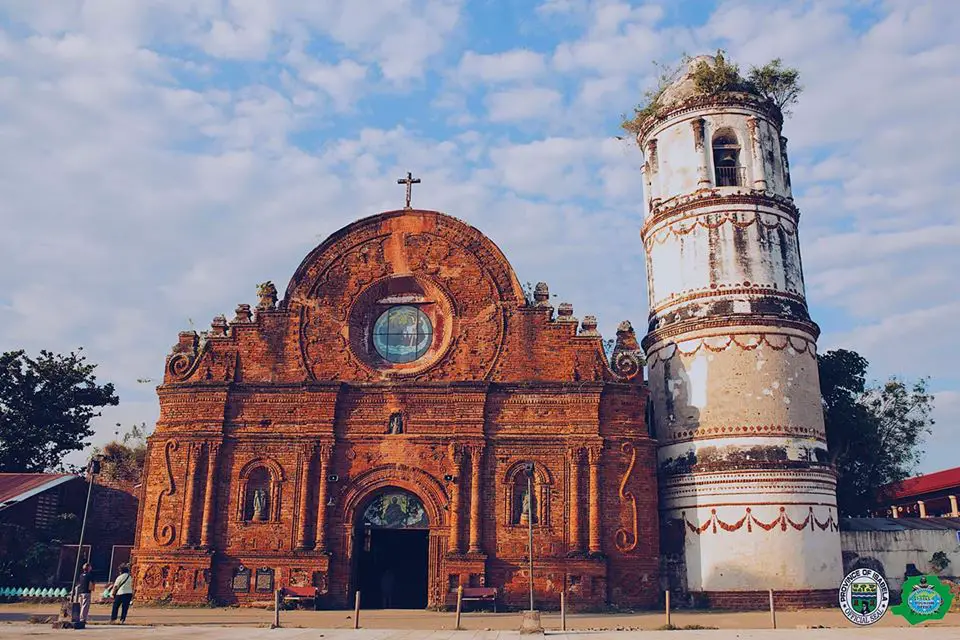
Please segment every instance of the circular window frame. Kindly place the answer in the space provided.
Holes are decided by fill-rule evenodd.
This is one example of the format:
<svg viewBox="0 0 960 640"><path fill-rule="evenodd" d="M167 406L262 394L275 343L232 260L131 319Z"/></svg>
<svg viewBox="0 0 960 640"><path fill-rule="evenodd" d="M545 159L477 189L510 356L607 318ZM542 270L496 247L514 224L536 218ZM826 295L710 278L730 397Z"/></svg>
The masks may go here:
<svg viewBox="0 0 960 640"><path fill-rule="evenodd" d="M359 365L370 374L386 377L408 377L420 375L440 363L451 348L458 321L453 297L438 282L417 274L393 274L370 283L358 293L348 313L347 342L351 353ZM413 306L426 316L432 327L432 342L423 355L417 359L404 363L391 362L380 355L373 341L374 326L378 319L391 308L399 306Z"/></svg>
<svg viewBox="0 0 960 640"><path fill-rule="evenodd" d="M434 338L433 324L428 314L423 311L420 305L414 304L400 303L388 307L374 320L372 331L372 339L374 348L381 358L392 364L407 364L415 362L426 356L433 344ZM407 336L406 332L402 333L391 333L391 313L406 313L408 309L414 313L414 336L417 342L413 347L413 354L391 354L392 337ZM384 338L385 345L381 348L381 341L377 338ZM421 325L425 325L427 331L421 332ZM386 331L380 332L384 327ZM422 344L423 340L427 344Z"/></svg>

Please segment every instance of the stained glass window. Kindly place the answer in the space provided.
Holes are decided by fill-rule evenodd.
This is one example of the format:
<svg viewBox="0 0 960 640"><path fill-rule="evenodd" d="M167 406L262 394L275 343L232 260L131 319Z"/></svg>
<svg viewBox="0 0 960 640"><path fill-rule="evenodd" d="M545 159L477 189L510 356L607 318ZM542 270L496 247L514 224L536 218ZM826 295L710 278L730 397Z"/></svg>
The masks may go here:
<svg viewBox="0 0 960 640"><path fill-rule="evenodd" d="M388 308L375 322L373 333L374 346L380 356L391 363L405 363L415 361L424 355L431 346L433 338L433 328L428 317L416 307L405 305Z"/></svg>

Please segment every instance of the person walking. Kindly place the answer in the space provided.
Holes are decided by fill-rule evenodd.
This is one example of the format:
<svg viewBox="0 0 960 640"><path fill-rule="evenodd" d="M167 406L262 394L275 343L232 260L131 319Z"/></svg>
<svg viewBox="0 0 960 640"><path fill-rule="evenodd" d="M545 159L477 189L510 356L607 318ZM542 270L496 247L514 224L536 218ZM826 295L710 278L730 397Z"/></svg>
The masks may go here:
<svg viewBox="0 0 960 640"><path fill-rule="evenodd" d="M124 563L120 565L119 570L120 572L110 589L113 596L113 602L110 623L116 623L119 611L120 615L120 623L124 624L133 595L132 582L129 564Z"/></svg>
<svg viewBox="0 0 960 640"><path fill-rule="evenodd" d="M78 601L80 605L79 620L86 625L88 618L91 601L91 594L94 587L93 576L92 572L94 567L89 563L85 563L82 568L83 571L79 577L79 581L77 585L77 591Z"/></svg>

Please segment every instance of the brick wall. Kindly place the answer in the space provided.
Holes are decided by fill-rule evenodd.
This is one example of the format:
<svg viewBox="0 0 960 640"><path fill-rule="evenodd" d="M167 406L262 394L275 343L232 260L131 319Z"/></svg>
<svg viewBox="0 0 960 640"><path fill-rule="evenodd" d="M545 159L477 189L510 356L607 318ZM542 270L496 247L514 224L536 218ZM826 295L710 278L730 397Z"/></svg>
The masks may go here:
<svg viewBox="0 0 960 640"><path fill-rule="evenodd" d="M429 523L428 602L442 607L454 582L475 580L500 589L505 604L523 604L528 531L513 523L517 499L513 483L523 462L534 461L537 470L535 494L543 514L535 533L535 589L549 603L566 587L579 607L641 606L655 602L659 589L655 442L647 436L644 414L647 392L638 371L613 371L606 362L600 338L587 323L581 333L569 310L527 305L515 275L497 247L476 230L442 214L414 211L383 214L348 226L311 253L294 276L281 303L265 288L255 316L241 306L231 324L217 319L203 342L196 334L182 333L170 357L160 392L160 418L150 442L136 554L138 597L249 602L264 598L253 585L244 591L242 569L271 569L276 586L319 580L329 606L350 606L356 584L356 523L369 500L385 489L402 489L420 498ZM429 317L435 335L425 356L409 364L388 365L368 342L371 325L390 300L414 300ZM266 470L270 484L262 486L266 507L263 521L251 520L249 502L258 467ZM479 518L472 517L474 459L478 461ZM571 521L579 516L581 545L575 549ZM621 351L637 342L628 327L621 337ZM597 474L596 510L590 503L591 473ZM388 433L398 415L403 432ZM481 548L469 548L477 530Z"/></svg>

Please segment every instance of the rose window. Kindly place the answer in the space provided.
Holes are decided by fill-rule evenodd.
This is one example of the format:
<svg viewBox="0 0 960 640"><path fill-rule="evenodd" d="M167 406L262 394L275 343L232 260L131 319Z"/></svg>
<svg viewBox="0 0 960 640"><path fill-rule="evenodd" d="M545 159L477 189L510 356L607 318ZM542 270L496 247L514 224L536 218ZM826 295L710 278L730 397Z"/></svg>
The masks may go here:
<svg viewBox="0 0 960 640"><path fill-rule="evenodd" d="M393 363L408 363L420 359L430 348L433 341L433 327L428 317L419 308L407 305L391 307L381 314L374 324L373 333L373 344L378 354L387 361Z"/></svg>

